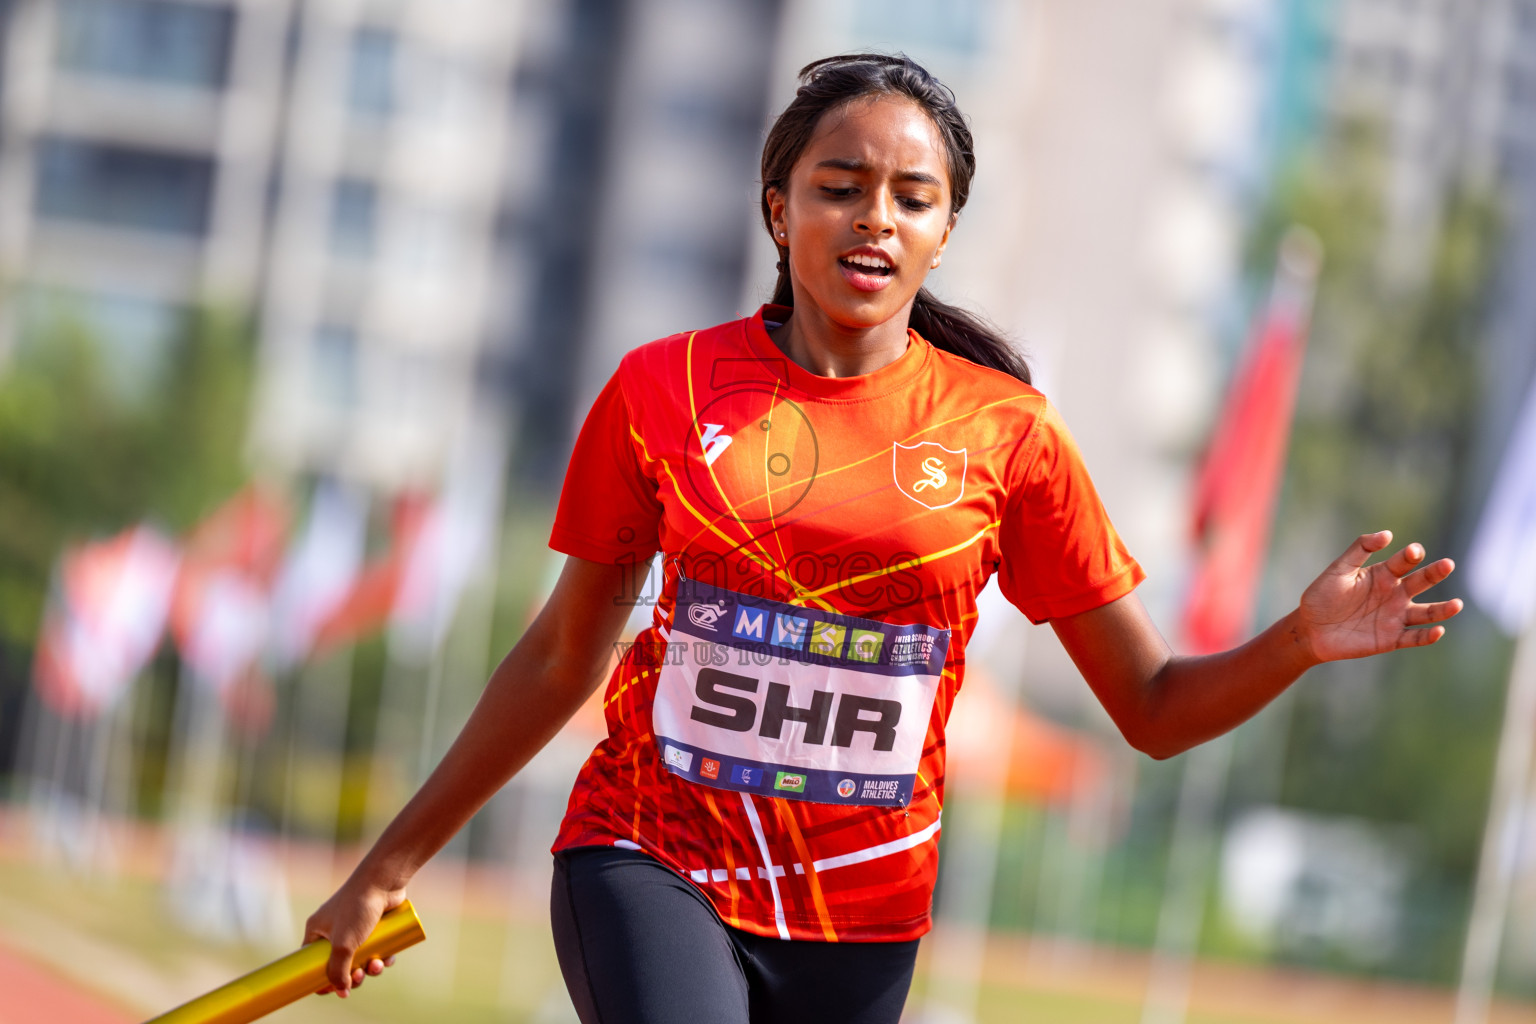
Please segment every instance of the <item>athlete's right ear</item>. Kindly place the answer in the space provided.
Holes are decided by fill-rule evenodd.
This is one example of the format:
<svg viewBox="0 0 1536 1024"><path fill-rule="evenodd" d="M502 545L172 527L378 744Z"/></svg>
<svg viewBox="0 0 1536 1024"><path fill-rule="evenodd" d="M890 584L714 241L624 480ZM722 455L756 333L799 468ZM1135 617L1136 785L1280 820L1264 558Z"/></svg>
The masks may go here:
<svg viewBox="0 0 1536 1024"><path fill-rule="evenodd" d="M787 230L787 221L785 216L786 196L782 190L775 186L770 186L765 190L765 195L768 205L774 240L778 245L787 247L788 243Z"/></svg>

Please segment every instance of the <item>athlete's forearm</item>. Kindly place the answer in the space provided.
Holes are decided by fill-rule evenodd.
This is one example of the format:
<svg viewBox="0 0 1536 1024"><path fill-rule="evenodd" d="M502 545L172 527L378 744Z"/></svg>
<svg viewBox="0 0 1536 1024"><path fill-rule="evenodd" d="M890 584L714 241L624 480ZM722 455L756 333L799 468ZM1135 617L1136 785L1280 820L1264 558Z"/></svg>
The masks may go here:
<svg viewBox="0 0 1536 1024"><path fill-rule="evenodd" d="M1073 660L1127 741L1154 758L1167 758L1229 730L1254 715L1316 662L1294 611L1243 645L1222 653L1199 656L1175 656L1134 594L1107 605L1051 623Z"/></svg>
<svg viewBox="0 0 1536 1024"><path fill-rule="evenodd" d="M466 724L439 765L382 834L356 871L384 890L403 888L414 874L463 827L482 806L552 738L589 695L602 673L577 671L561 663L531 635L534 644L519 643L498 666Z"/></svg>
<svg viewBox="0 0 1536 1024"><path fill-rule="evenodd" d="M612 647L629 609L614 600L620 591L622 569L572 558L552 597L521 639L494 670L470 717L439 765L381 835L355 871L354 877L385 890L402 889L415 872L451 839L487 801L555 735L598 685L611 664Z"/></svg>
<svg viewBox="0 0 1536 1024"><path fill-rule="evenodd" d="M1167 758L1229 731L1253 716L1316 664L1298 630L1294 611L1236 649L1214 654L1197 656L1170 656L1141 687L1141 708L1129 725L1121 724L1134 746L1155 758Z"/></svg>
<svg viewBox="0 0 1536 1024"><path fill-rule="evenodd" d="M1371 563L1371 556L1391 543L1390 531L1361 535L1304 590L1297 608L1258 636L1230 651L1202 657L1174 657L1134 595L1052 623L1065 646L1118 726L1134 746L1155 757L1168 757L1229 730L1256 713L1312 666L1327 661L1366 657L1434 643L1446 632L1441 624L1461 611L1460 599L1419 603L1416 598L1448 577L1455 567L1449 558L1425 564L1426 552L1420 544L1408 543L1385 559Z"/></svg>

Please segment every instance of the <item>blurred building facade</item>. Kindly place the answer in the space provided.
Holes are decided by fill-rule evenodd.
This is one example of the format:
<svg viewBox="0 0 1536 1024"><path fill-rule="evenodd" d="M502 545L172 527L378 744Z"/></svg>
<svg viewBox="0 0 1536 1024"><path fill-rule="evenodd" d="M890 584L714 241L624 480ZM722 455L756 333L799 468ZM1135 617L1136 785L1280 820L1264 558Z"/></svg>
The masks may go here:
<svg viewBox="0 0 1536 1024"><path fill-rule="evenodd" d="M1466 530L1536 366L1536 297L1528 285L1536 271L1536 3L1531 0L1427 0L1404 4L1393 0L1340 0L1328 26L1333 51L1326 90L1327 118L1334 127L1363 117L1383 131L1389 240L1386 253L1390 267L1411 282L1422 279L1447 200L1459 190L1496 196L1503 220L1504 261L1493 293L1487 363L1481 387L1485 400L1475 478L1480 485L1468 501Z"/></svg>
<svg viewBox="0 0 1536 1024"><path fill-rule="evenodd" d="M509 68L517 39L516 7L491 3L458 5L465 19L432 18L425 3L378 7L341 2L110 0L22 0L12 4L5 42L3 133L0 137L0 266L14 296L3 328L11 345L58 316L84 319L119 363L154 362L192 305L210 304L256 314L260 339L260 398L251 437L256 461L281 472L339 474L388 489L427 478L479 406L472 399L476 355L491 334L489 286L508 159Z"/></svg>
<svg viewBox="0 0 1536 1024"><path fill-rule="evenodd" d="M505 304L518 321L514 369L521 401L527 476L558 486L575 429L624 352L651 339L722 322L752 310L739 304L751 251L771 247L757 229L757 162L770 99L770 75L783 0L754 0L724 5L705 0L568 0L565 45L530 48L526 109L542 136L556 140L545 172L532 176L515 218L516 249L527 254L526 301Z"/></svg>
<svg viewBox="0 0 1536 1024"><path fill-rule="evenodd" d="M243 83L261 63L256 32L235 34L236 7L196 4L175 8L145 4L29 3L16 0L6 11L0 139L0 265L8 282L27 282L7 305L6 333L11 340L60 301L78 300L78 312L128 347L153 348L171 329L177 307L205 288L251 299L255 295L257 242L248 238L248 210L260 211L264 178L253 170L241 115L251 115Z"/></svg>
<svg viewBox="0 0 1536 1024"><path fill-rule="evenodd" d="M556 481L573 422L622 351L654 336L732 316L745 263L745 221L778 4L572 0L538 3L323 0L9 0L0 10L0 275L10 294L0 324L0 353L63 317L86 323L129 374L149 372L192 305L209 303L256 313L261 371L250 445L255 463L285 474L343 476L384 492L432 483L471 434L513 430L511 409L521 404L536 468Z"/></svg>
<svg viewBox="0 0 1536 1024"><path fill-rule="evenodd" d="M1447 191L1464 178L1479 186L1525 178L1536 155L1536 5L1527 0L1485 0L1476 4L1443 0L1403 3L1386 0L1341 0L1332 23L1332 80L1326 94L1330 116L1337 121L1364 115L1384 127L1388 169L1387 193L1396 252L1423 252L1423 233L1432 232Z"/></svg>

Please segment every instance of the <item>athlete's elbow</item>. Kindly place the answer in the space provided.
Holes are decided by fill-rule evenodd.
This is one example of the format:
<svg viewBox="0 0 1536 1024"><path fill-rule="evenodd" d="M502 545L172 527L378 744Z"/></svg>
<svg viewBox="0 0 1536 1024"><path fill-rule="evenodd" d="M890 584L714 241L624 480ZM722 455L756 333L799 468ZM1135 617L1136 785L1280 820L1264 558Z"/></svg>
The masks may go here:
<svg viewBox="0 0 1536 1024"><path fill-rule="evenodd" d="M1185 745L1172 744L1162 741L1133 741L1131 745L1141 753L1157 761L1162 761L1170 759L1188 749Z"/></svg>
<svg viewBox="0 0 1536 1024"><path fill-rule="evenodd" d="M1183 737L1144 718L1137 718L1117 721L1117 725L1129 745L1139 752L1155 760L1163 761L1183 753L1193 745Z"/></svg>

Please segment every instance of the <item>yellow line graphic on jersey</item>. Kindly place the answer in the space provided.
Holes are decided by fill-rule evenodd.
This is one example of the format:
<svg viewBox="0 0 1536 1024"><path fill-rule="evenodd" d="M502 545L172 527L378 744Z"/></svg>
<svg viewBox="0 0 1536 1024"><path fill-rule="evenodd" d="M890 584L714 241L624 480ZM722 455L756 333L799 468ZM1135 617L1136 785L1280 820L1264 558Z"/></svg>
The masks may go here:
<svg viewBox="0 0 1536 1024"><path fill-rule="evenodd" d="M758 564L769 573L794 590L797 596L804 600L815 600L814 595L805 594L802 587L784 570L772 563L771 559L764 561L752 552L744 549L731 537L691 505L684 496L679 482L666 462L651 455L644 439L631 424L629 429L632 437L639 443L646 459L657 464L671 481L674 491L683 507L708 530ZM828 611L837 611L830 603L818 601L818 607Z"/></svg>
<svg viewBox="0 0 1536 1024"><path fill-rule="evenodd" d="M793 810L782 800L774 800L769 802L774 809L776 817L784 824L798 857L804 866L806 879L824 939L829 942L838 942L839 938L831 921L831 917L809 849L795 819Z"/></svg>
<svg viewBox="0 0 1536 1024"><path fill-rule="evenodd" d="M993 520L971 537L947 548L925 555L919 555L893 564L887 567L861 574L830 584L806 594L805 598L818 598L826 594L848 586L909 569L914 569L969 548L981 540L987 532L996 529L999 525L1001 520Z"/></svg>
<svg viewBox="0 0 1536 1024"><path fill-rule="evenodd" d="M909 441L927 432L965 420L999 406L1036 397L1029 395L1019 395L995 401L942 421L925 426L908 434L900 441ZM838 473L852 469L888 454L889 448L883 446L876 451L839 466L815 473L814 478L823 480ZM769 496L779 490L788 490L805 486L808 478L789 479L770 491ZM690 545L705 531L701 530L688 540ZM712 525L712 521L704 523L706 527Z"/></svg>
<svg viewBox="0 0 1536 1024"><path fill-rule="evenodd" d="M772 557L747 525L722 486L714 469L712 460L706 458L706 467L717 494L726 506L730 516L741 526L746 535L745 543L753 545L761 556L771 562ZM690 421L699 435L701 447L704 443L703 434L699 432L700 428L693 381L692 358L694 341L697 331L689 335L685 357L685 375L688 385L689 411ZM774 571L785 576L798 593L802 590L784 570L782 559ZM674 478L674 488L678 484Z"/></svg>
<svg viewBox="0 0 1536 1024"><path fill-rule="evenodd" d="M771 459L766 444L763 453L763 468L764 494L768 509L768 521L779 552L780 564L788 566L789 559L784 549L784 540L778 525L776 512L773 505L773 489L770 485ZM779 382L775 380L773 393L770 397L770 403L767 421L771 429L774 425L774 414L778 410L779 396L778 392Z"/></svg>

